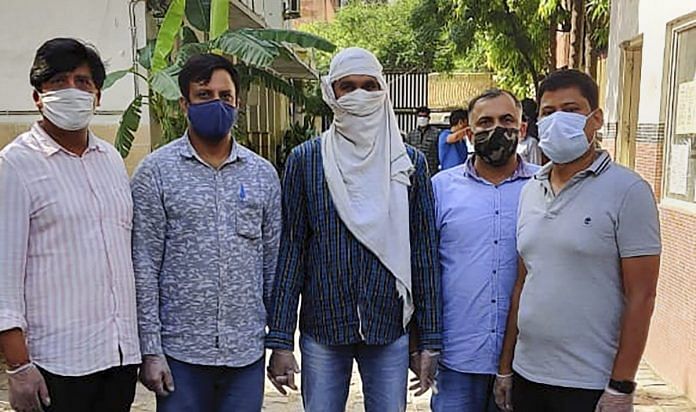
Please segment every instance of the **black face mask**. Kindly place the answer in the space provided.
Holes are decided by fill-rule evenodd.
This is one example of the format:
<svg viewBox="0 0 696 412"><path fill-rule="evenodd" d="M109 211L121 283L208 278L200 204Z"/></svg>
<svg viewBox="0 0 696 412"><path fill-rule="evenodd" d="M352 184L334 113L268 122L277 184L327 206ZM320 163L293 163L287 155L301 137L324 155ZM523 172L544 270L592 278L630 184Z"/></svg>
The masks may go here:
<svg viewBox="0 0 696 412"><path fill-rule="evenodd" d="M507 163L510 157L516 153L519 133L519 129L513 128L505 128L499 126L493 129L478 132L474 134L474 149L477 156L487 163L493 166L501 166Z"/></svg>

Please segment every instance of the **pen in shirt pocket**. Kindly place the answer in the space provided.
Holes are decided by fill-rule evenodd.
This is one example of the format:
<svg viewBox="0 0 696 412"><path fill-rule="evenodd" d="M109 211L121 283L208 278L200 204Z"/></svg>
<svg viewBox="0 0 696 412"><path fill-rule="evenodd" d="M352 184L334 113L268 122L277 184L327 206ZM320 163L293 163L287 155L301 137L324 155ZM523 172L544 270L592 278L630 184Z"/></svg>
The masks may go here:
<svg viewBox="0 0 696 412"><path fill-rule="evenodd" d="M240 184L239 194L239 198L242 202L243 201L246 199L246 194L245 189L243 184Z"/></svg>

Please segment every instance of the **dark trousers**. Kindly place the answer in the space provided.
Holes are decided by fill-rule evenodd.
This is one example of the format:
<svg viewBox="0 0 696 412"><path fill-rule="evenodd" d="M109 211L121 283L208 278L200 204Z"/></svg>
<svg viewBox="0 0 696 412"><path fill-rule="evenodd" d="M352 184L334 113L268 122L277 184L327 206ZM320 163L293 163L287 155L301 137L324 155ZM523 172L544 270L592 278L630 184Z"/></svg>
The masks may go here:
<svg viewBox="0 0 696 412"><path fill-rule="evenodd" d="M594 412L596 406L604 390L593 390L574 388L570 388L548 385L532 382L522 377L516 373L513 379L513 406L515 412Z"/></svg>
<svg viewBox="0 0 696 412"><path fill-rule="evenodd" d="M89 375L76 377L56 375L39 368L45 380L48 388L51 401L50 407L45 407L44 412L128 412L134 399L137 379L137 365L131 365L120 367L115 367Z"/></svg>

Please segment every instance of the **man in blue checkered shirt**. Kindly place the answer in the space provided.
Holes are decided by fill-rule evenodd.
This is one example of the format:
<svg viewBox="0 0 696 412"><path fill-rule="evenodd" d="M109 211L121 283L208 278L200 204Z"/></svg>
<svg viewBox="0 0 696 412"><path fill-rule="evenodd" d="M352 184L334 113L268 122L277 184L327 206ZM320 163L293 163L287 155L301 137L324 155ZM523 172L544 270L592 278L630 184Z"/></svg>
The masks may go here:
<svg viewBox="0 0 696 412"><path fill-rule="evenodd" d="M363 384L366 411L404 411L409 361L409 323L419 336L412 358L412 367L418 375L417 393L424 393L432 386L441 344L441 296L433 195L424 155L402 142L379 62L371 53L359 48L347 48L333 58L328 76L322 79L323 98L334 112L334 121L329 130L320 136L295 148L288 158L283 183L283 228L266 347L273 350L268 369L268 377L283 394L286 386L295 389L294 374L300 371L292 355L299 297L303 296L300 319L302 366L302 394L305 411L345 411L353 361L357 361Z"/></svg>

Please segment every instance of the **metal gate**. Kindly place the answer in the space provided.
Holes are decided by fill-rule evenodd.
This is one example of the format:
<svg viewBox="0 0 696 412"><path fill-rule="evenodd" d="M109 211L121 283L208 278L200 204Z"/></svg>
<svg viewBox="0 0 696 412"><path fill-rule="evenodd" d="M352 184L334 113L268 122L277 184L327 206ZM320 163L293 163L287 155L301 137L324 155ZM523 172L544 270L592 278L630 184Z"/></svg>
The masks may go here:
<svg viewBox="0 0 696 412"><path fill-rule="evenodd" d="M411 130L416 128L417 108L428 104L428 72L389 72L384 74L385 79L389 86L390 96L394 109L399 127L402 132L407 133Z"/></svg>

